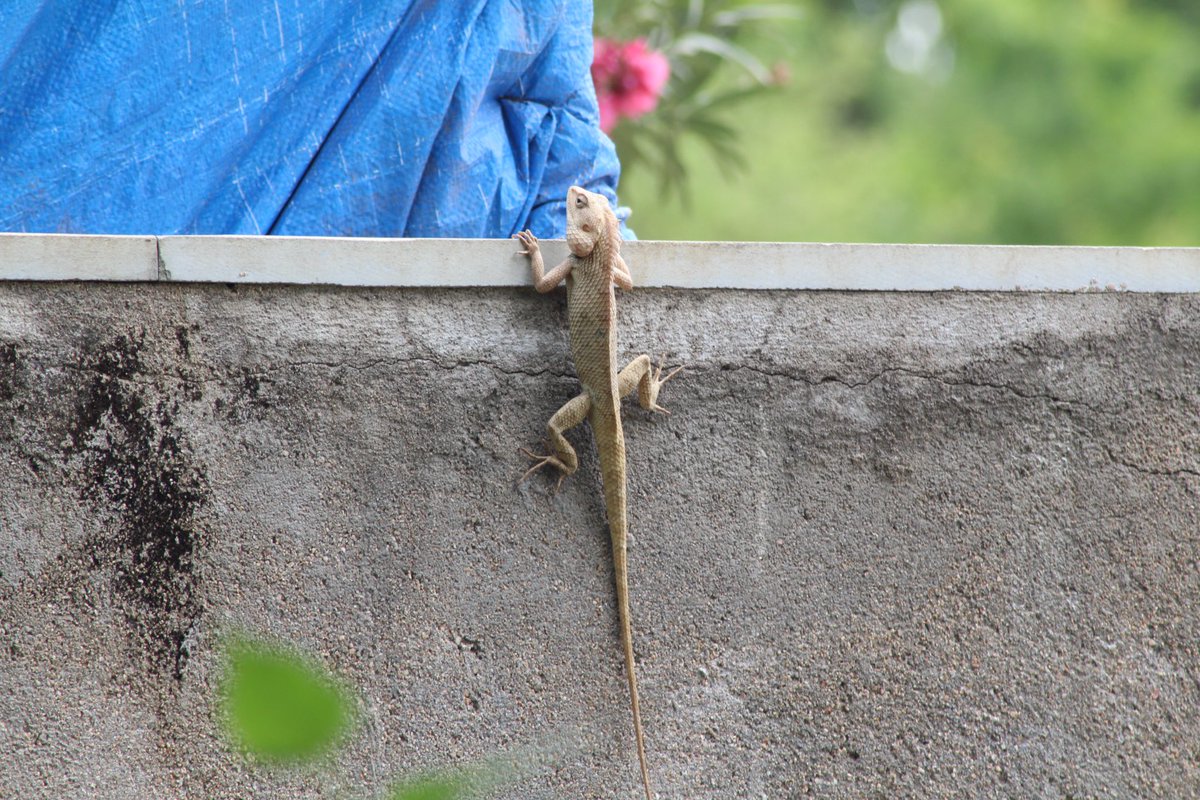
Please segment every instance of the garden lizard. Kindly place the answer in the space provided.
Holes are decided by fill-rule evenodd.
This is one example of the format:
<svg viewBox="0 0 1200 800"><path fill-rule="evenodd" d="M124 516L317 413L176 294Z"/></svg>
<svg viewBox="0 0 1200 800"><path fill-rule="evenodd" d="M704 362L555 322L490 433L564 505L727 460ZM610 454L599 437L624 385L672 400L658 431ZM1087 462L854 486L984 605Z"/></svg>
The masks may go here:
<svg viewBox="0 0 1200 800"><path fill-rule="evenodd" d="M640 405L645 409L667 413L657 402L660 387L682 368L678 367L663 377L661 364L654 370L649 355L641 355L617 372L614 284L625 290L633 288L630 273L619 252L620 238L617 220L605 197L574 186L568 190L566 237L570 253L565 261L546 273L536 237L528 229L513 236L526 248L519 253L529 256L535 289L542 293L552 291L563 279L567 282L568 316L572 353L583 392L564 404L546 425L553 453L544 456L525 451L536 462L521 479L549 465L561 471L559 482L576 471L579 462L574 450L562 433L588 418L597 444L612 547L619 622L642 782L647 800L652 800L639 705L630 620L627 563L627 500L625 447L620 414L620 399L637 388Z"/></svg>

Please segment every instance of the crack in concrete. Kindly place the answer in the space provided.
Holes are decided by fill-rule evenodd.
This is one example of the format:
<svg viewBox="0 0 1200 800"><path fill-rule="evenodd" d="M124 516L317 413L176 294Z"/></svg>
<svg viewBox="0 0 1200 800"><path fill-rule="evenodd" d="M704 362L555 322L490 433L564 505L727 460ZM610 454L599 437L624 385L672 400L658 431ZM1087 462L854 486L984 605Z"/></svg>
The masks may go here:
<svg viewBox="0 0 1200 800"><path fill-rule="evenodd" d="M1108 446L1104 444L1103 449L1109 460L1113 463L1143 474L1178 478L1183 476L1200 477L1200 470L1183 467L1172 469L1153 468L1120 457Z"/></svg>
<svg viewBox="0 0 1200 800"><path fill-rule="evenodd" d="M118 376L105 369L89 365L83 365L58 362L41 366L45 371L62 370L84 375L99 375L107 378L117 385L132 385L150 388L161 388L159 381L172 380L184 383L200 383L209 382L205 379L184 375L174 372L156 372L140 370L133 375L127 376Z"/></svg>
<svg viewBox="0 0 1200 800"><path fill-rule="evenodd" d="M952 387L978 388L1006 392L1024 400L1041 400L1071 409L1078 407L1098 414L1111 415L1119 412L1076 399L1070 399L1048 392L1028 392L1007 383L953 377L906 367L888 367L861 380L854 381L835 375L813 377L792 371L771 369L751 364L721 364L718 371L748 371L768 377L790 380L812 387L835 384L851 389L859 389L873 384L889 375L899 374ZM504 375L567 380L577 378L571 370L508 368L488 359L456 360L448 362L427 356L383 357L359 362L353 361L297 360L251 368L246 374L261 376L285 370L309 367L361 371L390 367L423 364L446 372L481 365ZM208 364L192 361L185 367L189 371L209 373L205 376L181 374L177 371L140 372L135 376L119 377L109 375L110 379L152 387L157 381L172 380L184 383L223 384L228 382L221 372ZM86 373L98 372L94 367L63 363L58 363L47 367ZM691 374L706 372L702 366L688 364Z"/></svg>
<svg viewBox="0 0 1200 800"><path fill-rule="evenodd" d="M722 365L721 370L746 370L771 377L777 377L795 381L814 387L834 383L849 389L857 389L874 383L890 374L900 374L941 384L945 386L983 388L1007 392L1026 400L1041 400L1069 407L1079 406L1099 414L1110 414L1115 412L1080 400L1068 399L1046 392L1024 392L1013 385L986 381L954 378L904 367L889 367L861 381L850 381L835 375L826 375L816 378L785 371L775 371L752 365Z"/></svg>
<svg viewBox="0 0 1200 800"><path fill-rule="evenodd" d="M285 370L309 367L332 369L344 368L359 371L364 371L384 367L414 364L427 364L444 371L449 371L476 366L483 366L505 375L534 377L575 378L574 372L545 368L540 370L507 368L486 359L464 360L447 363L427 356L413 356L370 359L362 362L342 361L298 360L247 368L244 374L260 376ZM209 373L204 377L181 374L181 371L140 371L134 376L115 376L94 367L65 363L45 364L45 370L61 369L83 374L102 374L117 382L153 387L160 381L171 380L187 383L225 383L224 375L230 375L209 364L194 361L188 363L186 369Z"/></svg>
<svg viewBox="0 0 1200 800"><path fill-rule="evenodd" d="M415 364L427 364L444 371L449 371L478 366L486 367L502 374L514 376L570 378L575 376L570 372L559 372L549 368L539 370L519 369L509 369L487 359L467 360L457 360L449 364L427 356L379 358L359 363L348 361L291 361L265 368L259 374L292 368L309 367L318 367L330 369L345 368L357 371L364 371L381 367Z"/></svg>

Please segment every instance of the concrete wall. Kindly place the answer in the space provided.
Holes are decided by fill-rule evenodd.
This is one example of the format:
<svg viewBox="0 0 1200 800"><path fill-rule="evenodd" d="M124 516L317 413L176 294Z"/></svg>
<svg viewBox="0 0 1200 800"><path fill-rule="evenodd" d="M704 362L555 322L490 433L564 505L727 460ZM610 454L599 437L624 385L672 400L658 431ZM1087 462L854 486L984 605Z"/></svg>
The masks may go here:
<svg viewBox="0 0 1200 800"><path fill-rule="evenodd" d="M516 483L549 415L577 390L568 361L563 300L516 287L446 288L0 281L0 798L297 798L377 796L390 778L423 767L515 757L521 776L501 797L636 797L638 778L613 609L610 562L595 457L585 429L575 433L584 466L556 495L551 477ZM649 352L688 367L662 394L669 418L627 407L633 612L651 773L661 798L1180 798L1200 796L1200 431L1200 295L1151 293L873 292L650 288L620 296L625 353ZM238 628L296 641L356 687L362 724L329 769L286 772L245 766L220 739L213 707L220 635Z"/></svg>

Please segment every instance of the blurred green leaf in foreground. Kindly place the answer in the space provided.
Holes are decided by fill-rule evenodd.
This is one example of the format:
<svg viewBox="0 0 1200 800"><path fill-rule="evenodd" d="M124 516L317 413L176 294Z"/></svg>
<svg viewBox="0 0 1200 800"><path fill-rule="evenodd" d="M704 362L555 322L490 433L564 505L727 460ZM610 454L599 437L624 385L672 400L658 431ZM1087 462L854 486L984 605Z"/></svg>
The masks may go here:
<svg viewBox="0 0 1200 800"><path fill-rule="evenodd" d="M243 635L228 638L225 645L226 671L220 683L220 708L228 737L244 754L261 763L297 766L316 762L346 739L355 724L352 695L319 662L290 648ZM501 768L499 762L466 770L462 769L402 780L386 791L386 800L457 800L478 795L481 790L494 790L513 774ZM362 787L361 796L375 796L372 787Z"/></svg>
<svg viewBox="0 0 1200 800"><path fill-rule="evenodd" d="M311 760L327 752L350 731L353 723L352 703L347 692L319 665L310 659L284 648L245 637L230 639L227 648L228 670L221 687L221 708L229 737L247 755L264 762L285 763Z"/></svg>
<svg viewBox="0 0 1200 800"><path fill-rule="evenodd" d="M464 785L459 781L452 778L435 776L403 784L393 788L388 796L389 800L456 800L466 796Z"/></svg>

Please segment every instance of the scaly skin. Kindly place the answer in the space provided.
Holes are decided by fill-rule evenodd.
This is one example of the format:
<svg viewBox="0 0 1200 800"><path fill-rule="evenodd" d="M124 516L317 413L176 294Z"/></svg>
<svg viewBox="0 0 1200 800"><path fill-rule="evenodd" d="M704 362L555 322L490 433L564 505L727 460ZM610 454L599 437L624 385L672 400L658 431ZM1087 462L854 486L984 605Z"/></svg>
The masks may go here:
<svg viewBox="0 0 1200 800"><path fill-rule="evenodd" d="M620 412L620 399L637 388L641 407L667 413L657 402L660 387L681 368L662 376L662 365L652 371L650 357L642 354L617 373L614 284L627 290L633 287L629 272L619 253L618 223L605 197L573 185L567 193L567 240L572 255L546 274L536 238L528 230L516 235L530 258L533 281L538 292L549 292L566 279L568 294L568 313L572 351L583 392L568 402L548 421L547 430L553 453L541 457L525 451L537 461L524 476L550 465L560 471L560 481L576 471L579 459L562 433L588 418L597 444L612 547L619 619L642 782L647 800L652 800L647 766L635 668L629 607L627 551L627 505L625 447Z"/></svg>

